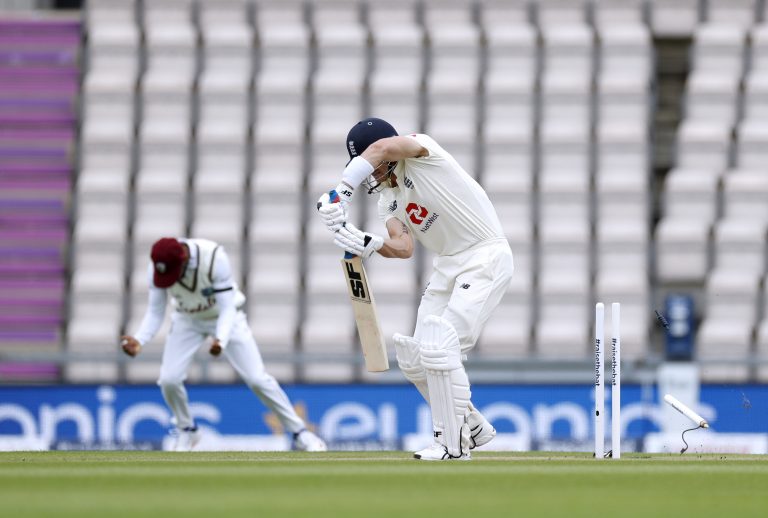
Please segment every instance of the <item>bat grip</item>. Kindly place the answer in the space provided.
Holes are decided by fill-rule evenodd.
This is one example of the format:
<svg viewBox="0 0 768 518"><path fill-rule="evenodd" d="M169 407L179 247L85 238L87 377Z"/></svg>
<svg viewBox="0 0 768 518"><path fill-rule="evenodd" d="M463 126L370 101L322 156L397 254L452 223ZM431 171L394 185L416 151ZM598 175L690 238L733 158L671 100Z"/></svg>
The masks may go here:
<svg viewBox="0 0 768 518"><path fill-rule="evenodd" d="M356 257L356 255L349 252L345 252L344 257L344 259L351 259L355 257Z"/></svg>

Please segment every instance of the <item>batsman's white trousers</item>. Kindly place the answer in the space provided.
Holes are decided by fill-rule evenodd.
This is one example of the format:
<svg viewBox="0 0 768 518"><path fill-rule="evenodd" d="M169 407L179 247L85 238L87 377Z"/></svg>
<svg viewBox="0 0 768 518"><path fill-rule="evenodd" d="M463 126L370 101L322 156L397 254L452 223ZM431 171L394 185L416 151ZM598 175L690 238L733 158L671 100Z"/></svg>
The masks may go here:
<svg viewBox="0 0 768 518"><path fill-rule="evenodd" d="M462 355L472 349L476 343L485 324L507 290L514 270L512 253L506 238L483 242L457 254L449 256L437 256L433 261L433 271L420 303L414 337L421 341L423 320L430 315L439 316L449 321L458 333Z"/></svg>
<svg viewBox="0 0 768 518"><path fill-rule="evenodd" d="M187 372L194 355L208 336L214 336L216 329L216 319L203 320L193 318L175 311L172 316L172 325L164 347L160 376L158 382L162 390L166 402L173 412L178 428L193 426L194 422L189 410L188 399L183 383L187 376ZM238 310L229 342L222 353L243 380L261 400L280 420L287 432L295 433L307 427L295 411L289 399L275 378L266 372L261 356L244 313Z"/></svg>

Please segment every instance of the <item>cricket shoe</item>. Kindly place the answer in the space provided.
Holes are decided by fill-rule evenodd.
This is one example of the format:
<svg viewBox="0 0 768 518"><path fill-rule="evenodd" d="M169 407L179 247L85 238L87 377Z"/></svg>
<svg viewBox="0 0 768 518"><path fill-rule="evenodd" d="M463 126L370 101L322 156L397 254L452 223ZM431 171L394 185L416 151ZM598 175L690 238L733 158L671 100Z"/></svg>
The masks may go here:
<svg viewBox="0 0 768 518"><path fill-rule="evenodd" d="M322 439L307 429L305 429L294 434L293 441L294 449L302 451L313 452L323 452L327 451L327 445Z"/></svg>
<svg viewBox="0 0 768 518"><path fill-rule="evenodd" d="M197 427L186 427L185 429L179 430L174 448L174 451L188 452L193 450L196 445L200 442L201 435Z"/></svg>
<svg viewBox="0 0 768 518"><path fill-rule="evenodd" d="M470 460L471 458L469 451L462 452L461 456L451 456L448 452L446 447L436 441L430 446L414 453L414 458L421 460L430 461L461 460Z"/></svg>
<svg viewBox="0 0 768 518"><path fill-rule="evenodd" d="M470 449L485 445L493 439L496 435L496 430L474 406L470 405L470 411L467 417L467 421L470 431Z"/></svg>

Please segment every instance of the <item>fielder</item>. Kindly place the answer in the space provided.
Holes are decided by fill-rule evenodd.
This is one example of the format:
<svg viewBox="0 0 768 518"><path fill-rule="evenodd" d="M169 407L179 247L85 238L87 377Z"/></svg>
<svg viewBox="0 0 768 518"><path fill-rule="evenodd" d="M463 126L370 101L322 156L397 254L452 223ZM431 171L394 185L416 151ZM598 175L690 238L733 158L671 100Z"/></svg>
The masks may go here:
<svg viewBox="0 0 768 518"><path fill-rule="evenodd" d="M423 460L470 459L470 449L488 443L496 434L495 429L471 403L470 385L462 362L475 344L493 309L498 305L510 282L513 270L512 254L494 209L485 191L455 160L429 136L422 134L399 136L393 127L383 119L371 118L359 122L350 130L346 141L350 160L342 174L342 181L336 188L342 203L329 203L327 193L320 197L318 211L325 224L335 234L334 242L346 251L366 258L377 252L387 258L410 258L414 251L414 238L436 254L432 273L418 309L416 328L412 337L396 334L393 338L399 366L406 378L414 384L430 406L435 440L434 445L414 453L415 458ZM347 221L347 207L361 183L369 193L379 192L378 212L387 229L388 238L362 231Z"/></svg>
<svg viewBox="0 0 768 518"><path fill-rule="evenodd" d="M163 238L153 244L148 272L149 292L149 304L139 329L133 336L121 336L121 346L125 353L134 358L156 334L164 321L168 293L173 299L172 327L166 339L158 383L164 398L173 415L178 432L175 451L191 451L200 439L200 434L189 409L188 396L184 386L187 370L195 353L208 337L212 338L209 353L217 358L222 353L249 387L280 420L286 430L292 434L294 448L307 451L326 451L326 444L307 428L305 423L295 412L290 401L274 377L267 373L244 313L245 297L234 281L228 256L222 247L210 240Z"/></svg>

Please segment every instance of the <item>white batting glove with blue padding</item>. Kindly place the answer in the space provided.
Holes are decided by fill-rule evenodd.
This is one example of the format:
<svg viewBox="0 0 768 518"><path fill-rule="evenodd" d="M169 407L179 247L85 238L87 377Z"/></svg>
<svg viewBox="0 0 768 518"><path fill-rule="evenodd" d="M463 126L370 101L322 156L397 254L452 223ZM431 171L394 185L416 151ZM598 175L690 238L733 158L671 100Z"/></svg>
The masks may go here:
<svg viewBox="0 0 768 518"><path fill-rule="evenodd" d="M367 258L380 249L384 243L384 238L375 234L367 233L360 230L350 223L346 223L335 235L334 243L348 253L359 256L363 258Z"/></svg>
<svg viewBox="0 0 768 518"><path fill-rule="evenodd" d="M341 203L339 196L334 189L331 192L325 193L318 199L317 208L319 214L323 222L333 234L342 228L347 219L346 203Z"/></svg>

